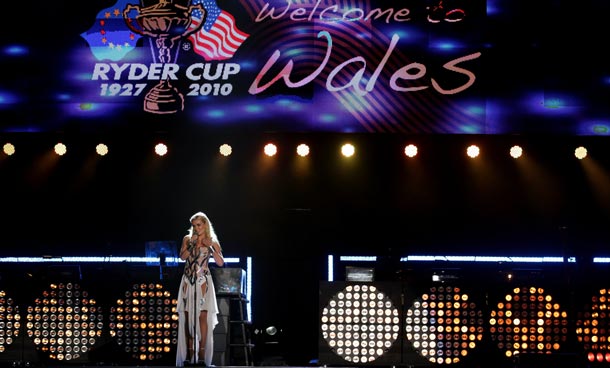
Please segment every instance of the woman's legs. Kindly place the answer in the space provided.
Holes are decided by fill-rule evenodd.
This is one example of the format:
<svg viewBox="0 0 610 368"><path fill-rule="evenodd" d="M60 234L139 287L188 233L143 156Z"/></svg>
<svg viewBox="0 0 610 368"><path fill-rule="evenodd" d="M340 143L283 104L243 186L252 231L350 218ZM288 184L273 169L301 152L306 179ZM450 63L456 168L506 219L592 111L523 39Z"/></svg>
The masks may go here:
<svg viewBox="0 0 610 368"><path fill-rule="evenodd" d="M186 356L186 361L190 362L193 359L194 355L194 340L192 336L190 335L188 326L185 326L185 338L187 351ZM189 315L187 311L185 311L185 319L184 323L188 323L189 318Z"/></svg>
<svg viewBox="0 0 610 368"><path fill-rule="evenodd" d="M205 358L205 349L207 341L208 326L207 321L207 313L209 313L205 310L201 312L199 319L201 334L199 344L199 350L198 354L199 358L199 363L204 362Z"/></svg>
<svg viewBox="0 0 610 368"><path fill-rule="evenodd" d="M185 362L190 364L194 356L194 340L190 332L189 325L188 327L189 316L188 305L184 311L184 317L182 322L184 325L184 331L186 346L186 351ZM186 307L187 304L187 299L186 294L189 289L185 280L180 287L182 288L181 292L184 296L183 302Z"/></svg>
<svg viewBox="0 0 610 368"><path fill-rule="evenodd" d="M207 341L208 329L207 317L208 317L208 310L202 310L199 316L200 334L198 357L198 363L202 363L205 364L205 350ZM201 286L204 299L207 292L207 283L205 283Z"/></svg>

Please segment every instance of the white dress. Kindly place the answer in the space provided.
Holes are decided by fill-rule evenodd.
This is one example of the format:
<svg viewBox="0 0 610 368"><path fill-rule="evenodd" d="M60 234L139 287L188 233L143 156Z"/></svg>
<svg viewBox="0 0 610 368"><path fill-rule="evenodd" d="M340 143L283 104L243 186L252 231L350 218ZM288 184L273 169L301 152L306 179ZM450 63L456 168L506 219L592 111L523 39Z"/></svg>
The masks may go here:
<svg viewBox="0 0 610 368"><path fill-rule="evenodd" d="M213 331L218 322L218 309L216 295L213 281L208 266L209 258L213 255L207 247L199 250L199 254L195 254L187 259L178 294L177 309L179 321L176 361L177 368L183 366L187 356L187 349L186 328L189 332L189 336L194 336L194 353L189 363L195 363L202 360L211 367L213 355ZM205 350L205 357L199 357L199 343L201 334L199 320L200 312L207 310L207 319L208 329ZM202 296L202 286L206 282L208 286L206 294Z"/></svg>

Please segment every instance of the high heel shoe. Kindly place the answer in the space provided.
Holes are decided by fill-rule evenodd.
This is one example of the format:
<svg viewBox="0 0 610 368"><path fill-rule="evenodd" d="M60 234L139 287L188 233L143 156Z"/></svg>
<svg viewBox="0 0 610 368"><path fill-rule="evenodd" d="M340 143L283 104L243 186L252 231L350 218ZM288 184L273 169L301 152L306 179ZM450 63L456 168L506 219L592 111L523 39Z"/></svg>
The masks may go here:
<svg viewBox="0 0 610 368"><path fill-rule="evenodd" d="M192 348L188 348L187 351L187 355L186 359L183 363L184 366L191 366L193 365L192 362L194 355L194 349Z"/></svg>
<svg viewBox="0 0 610 368"><path fill-rule="evenodd" d="M199 352L197 361L196 365L200 367L207 367L207 365L205 362L205 348L201 349L199 349Z"/></svg>

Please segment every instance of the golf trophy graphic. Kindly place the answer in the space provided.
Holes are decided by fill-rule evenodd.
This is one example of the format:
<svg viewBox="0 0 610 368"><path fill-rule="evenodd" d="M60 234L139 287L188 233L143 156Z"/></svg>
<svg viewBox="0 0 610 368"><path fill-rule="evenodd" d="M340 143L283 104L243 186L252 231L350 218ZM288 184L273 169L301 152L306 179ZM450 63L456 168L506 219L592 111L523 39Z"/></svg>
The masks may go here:
<svg viewBox="0 0 610 368"><path fill-rule="evenodd" d="M179 41L198 31L204 23L207 14L202 4L190 5L190 0L183 0L181 5L178 0L159 0L152 5L144 6L145 0L141 0L141 5L128 4L123 11L123 17L130 30L140 35L150 37L154 42L156 53L156 57L160 63L173 63L172 55L177 56L177 48ZM144 99L144 110L151 113L160 114L172 114L184 109L184 97L177 88L171 85L169 79L160 80L158 84L148 91ZM199 9L203 15L202 20L196 27L192 26L191 14L195 9ZM135 18L138 27L134 26L132 18L128 14L134 10L138 13Z"/></svg>

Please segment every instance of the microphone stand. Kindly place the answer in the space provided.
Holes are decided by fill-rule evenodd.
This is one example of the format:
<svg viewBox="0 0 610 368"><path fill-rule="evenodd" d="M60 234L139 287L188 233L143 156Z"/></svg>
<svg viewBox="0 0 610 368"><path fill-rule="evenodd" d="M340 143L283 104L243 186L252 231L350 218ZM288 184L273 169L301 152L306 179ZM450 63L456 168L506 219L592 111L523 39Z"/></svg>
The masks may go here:
<svg viewBox="0 0 610 368"><path fill-rule="evenodd" d="M195 316L197 300L197 273L190 275L189 281L191 284L193 291L193 303L191 303L190 311L186 311L190 317L191 315L194 321L192 333L188 334L188 317L184 321L186 332L191 338L192 354L189 360L185 361L185 365L196 365L195 353L196 341L195 343L196 334L197 320L197 316ZM196 263L200 255L197 252L196 242L192 242L192 237L189 241L189 255L188 262L193 261ZM188 338L186 343L187 351L188 356Z"/></svg>
<svg viewBox="0 0 610 368"><path fill-rule="evenodd" d="M199 316L197 314L197 291L198 287L197 283L198 279L198 275L196 273L195 275L193 287L193 301L190 313L192 313L193 319L193 332L191 337L192 341L193 356L191 357L193 365L197 365L199 360L196 340L197 336L197 325ZM195 262L199 262L200 250L196 245L196 241L193 245L193 253L195 253Z"/></svg>
<svg viewBox="0 0 610 368"><path fill-rule="evenodd" d="M197 307L197 289L198 287L197 282L197 278L195 278L195 283L193 288L193 292L194 296L192 309L193 321L193 330L192 339L193 353L192 360L193 358L193 363L195 366L198 362L198 358L197 359L194 357L198 357L196 347L197 347L196 341L197 335L197 328L198 316L196 315Z"/></svg>

